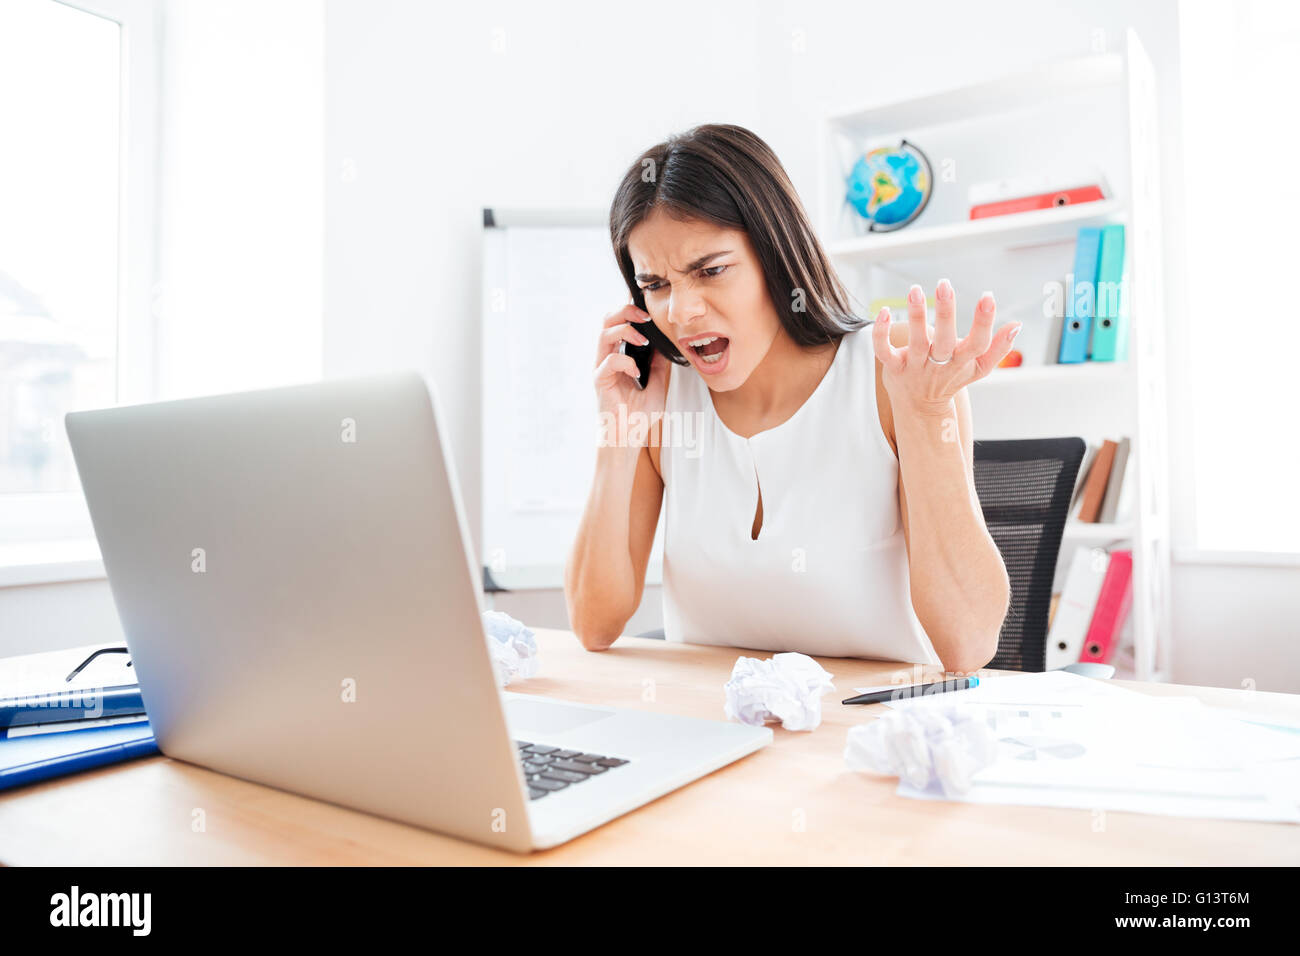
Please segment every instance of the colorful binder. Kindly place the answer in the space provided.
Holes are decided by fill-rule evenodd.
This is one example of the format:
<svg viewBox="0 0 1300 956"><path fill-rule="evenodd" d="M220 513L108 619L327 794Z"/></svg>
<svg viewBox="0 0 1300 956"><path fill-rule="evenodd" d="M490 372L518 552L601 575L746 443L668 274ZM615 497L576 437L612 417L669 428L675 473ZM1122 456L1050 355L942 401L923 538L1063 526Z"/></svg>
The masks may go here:
<svg viewBox="0 0 1300 956"><path fill-rule="evenodd" d="M147 718L135 723L13 738L0 741L0 790L6 789L140 757L160 753Z"/></svg>
<svg viewBox="0 0 1300 956"><path fill-rule="evenodd" d="M1127 355L1127 306L1123 285L1125 242L1124 225L1117 224L1104 227L1101 232L1095 293L1095 314L1090 350L1090 361L1123 361Z"/></svg>
<svg viewBox="0 0 1300 956"><path fill-rule="evenodd" d="M1131 439L1125 435L1118 443L1098 518L1100 523L1114 523L1118 516L1118 507L1123 487L1123 483L1131 448Z"/></svg>
<svg viewBox="0 0 1300 956"><path fill-rule="evenodd" d="M103 688L76 687L44 693L0 699L0 738L9 728L65 721L77 721L89 718L105 718L146 714L138 684Z"/></svg>
<svg viewBox="0 0 1300 956"><path fill-rule="evenodd" d="M1062 363L1078 363L1088 360L1091 331L1095 308L1095 288L1097 277L1101 239L1101 229L1088 227L1080 229L1077 240L1072 289L1066 300L1066 314L1058 360Z"/></svg>
<svg viewBox="0 0 1300 956"><path fill-rule="evenodd" d="M1079 504L1090 474L1097 453L1101 446L1099 442L1087 442L1084 455L1076 479L1068 510L1070 515L1077 516Z"/></svg>
<svg viewBox="0 0 1300 956"><path fill-rule="evenodd" d="M1093 201L1099 201L1105 198L1102 188L1097 184L1027 195L974 205L970 208L969 219L974 220L1029 211L1053 208Z"/></svg>
<svg viewBox="0 0 1300 956"><path fill-rule="evenodd" d="M1074 552L1049 630L1046 651L1046 669L1053 670L1079 661L1108 565L1104 555L1098 549L1080 545Z"/></svg>
<svg viewBox="0 0 1300 956"><path fill-rule="evenodd" d="M1132 582L1132 551L1128 549L1110 551L1110 560L1079 660L1083 662L1109 663L1116 650L1119 637L1130 609L1133 595Z"/></svg>
<svg viewBox="0 0 1300 956"><path fill-rule="evenodd" d="M1078 518L1079 522L1094 523L1098 521L1118 445L1115 441L1105 438L1090 468L1083 492Z"/></svg>

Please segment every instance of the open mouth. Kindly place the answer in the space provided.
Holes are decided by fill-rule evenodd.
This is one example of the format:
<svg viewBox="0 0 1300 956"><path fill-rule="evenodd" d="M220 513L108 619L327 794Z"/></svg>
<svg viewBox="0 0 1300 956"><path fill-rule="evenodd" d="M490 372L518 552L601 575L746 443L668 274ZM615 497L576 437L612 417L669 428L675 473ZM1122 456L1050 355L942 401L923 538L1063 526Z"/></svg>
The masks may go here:
<svg viewBox="0 0 1300 956"><path fill-rule="evenodd" d="M721 363L729 346L729 339L725 337L713 337L694 343L690 346L695 352L701 364L707 367Z"/></svg>

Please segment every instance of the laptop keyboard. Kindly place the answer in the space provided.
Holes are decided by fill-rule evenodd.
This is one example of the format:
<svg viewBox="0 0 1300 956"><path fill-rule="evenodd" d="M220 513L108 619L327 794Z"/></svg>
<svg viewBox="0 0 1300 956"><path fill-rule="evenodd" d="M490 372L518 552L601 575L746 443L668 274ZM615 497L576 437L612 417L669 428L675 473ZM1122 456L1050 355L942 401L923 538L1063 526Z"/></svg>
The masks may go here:
<svg viewBox="0 0 1300 956"><path fill-rule="evenodd" d="M515 741L521 761L531 800L541 799L551 793L563 790L628 763L625 759L523 741Z"/></svg>

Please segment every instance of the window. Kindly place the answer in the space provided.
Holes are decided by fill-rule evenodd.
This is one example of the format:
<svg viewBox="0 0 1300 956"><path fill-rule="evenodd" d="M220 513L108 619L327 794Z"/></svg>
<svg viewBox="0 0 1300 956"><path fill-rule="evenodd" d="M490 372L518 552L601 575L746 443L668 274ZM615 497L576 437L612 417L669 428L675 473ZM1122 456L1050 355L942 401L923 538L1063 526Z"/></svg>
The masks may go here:
<svg viewBox="0 0 1300 956"><path fill-rule="evenodd" d="M1190 418L1193 451L1195 548L1204 551L1300 555L1300 505L1295 492L1300 460L1295 413L1295 381L1300 349L1300 324L1294 318L1295 230L1300 218L1300 182L1291 169L1300 152L1300 132L1288 104L1300 85L1300 7L1293 3L1245 0L1231 4L1182 3L1180 11L1187 234L1188 316L1170 316L1168 336L1188 336L1190 380L1182 413Z"/></svg>
<svg viewBox="0 0 1300 956"><path fill-rule="evenodd" d="M0 585L59 579L59 566L81 564L83 577L98 556L62 421L73 410L286 384L319 378L321 368L324 158L324 5L322 0L170 0L0 0L0 300Z"/></svg>
<svg viewBox="0 0 1300 956"><path fill-rule="evenodd" d="M5 147L0 153L0 541L5 543L91 536L63 421L64 413L75 409L104 406L152 395L147 322L152 220L154 8L148 0L65 3L52 0L7 0L0 7L0 121Z"/></svg>

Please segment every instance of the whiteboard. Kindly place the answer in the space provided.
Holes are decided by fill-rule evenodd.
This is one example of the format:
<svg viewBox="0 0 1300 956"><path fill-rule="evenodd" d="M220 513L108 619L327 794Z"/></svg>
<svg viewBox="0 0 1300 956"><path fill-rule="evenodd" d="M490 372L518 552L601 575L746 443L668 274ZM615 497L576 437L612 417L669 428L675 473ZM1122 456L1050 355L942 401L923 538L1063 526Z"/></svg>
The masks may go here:
<svg viewBox="0 0 1300 956"><path fill-rule="evenodd" d="M509 589L563 587L563 566L577 530L595 472L597 404L592 378L602 317L629 301L601 213L485 210L482 327L482 560L496 585ZM647 572L647 584L659 584L662 553L661 519Z"/></svg>

